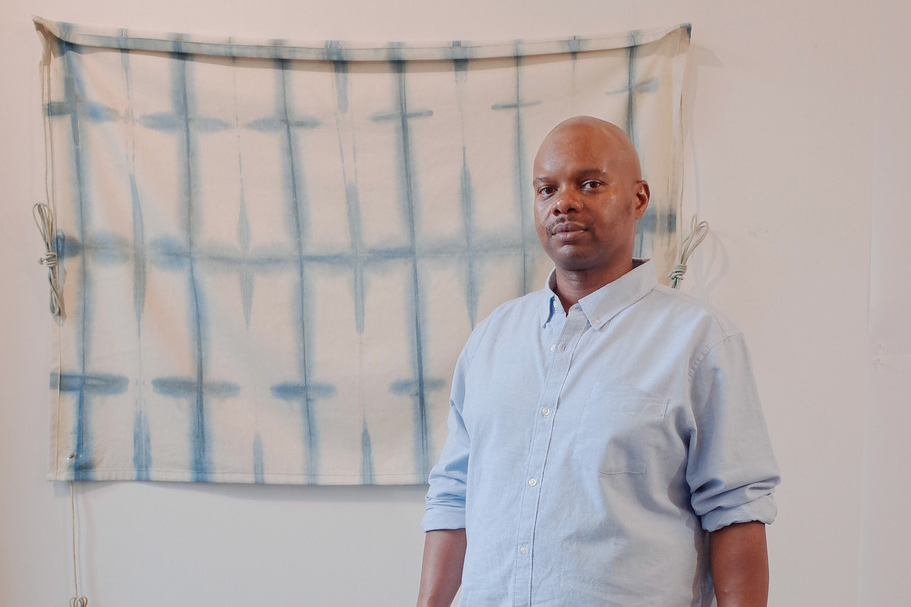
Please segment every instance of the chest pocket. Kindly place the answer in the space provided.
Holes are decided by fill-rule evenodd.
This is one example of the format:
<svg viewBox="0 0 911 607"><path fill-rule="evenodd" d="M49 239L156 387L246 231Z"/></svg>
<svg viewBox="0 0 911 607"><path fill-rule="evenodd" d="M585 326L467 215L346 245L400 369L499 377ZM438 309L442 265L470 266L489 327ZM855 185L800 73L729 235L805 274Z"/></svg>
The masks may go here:
<svg viewBox="0 0 911 607"><path fill-rule="evenodd" d="M573 460L582 472L594 469L599 473L607 475L620 474L645 474L649 458L658 451L655 444L661 434L661 428L669 399L652 396L632 388L595 383L581 413L573 454Z"/></svg>

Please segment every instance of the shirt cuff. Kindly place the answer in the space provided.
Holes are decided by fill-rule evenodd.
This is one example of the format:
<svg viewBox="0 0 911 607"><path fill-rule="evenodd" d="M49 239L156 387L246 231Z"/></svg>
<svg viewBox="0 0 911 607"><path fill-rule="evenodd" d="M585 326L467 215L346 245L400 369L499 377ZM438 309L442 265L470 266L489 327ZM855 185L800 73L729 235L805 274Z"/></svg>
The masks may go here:
<svg viewBox="0 0 911 607"><path fill-rule="evenodd" d="M422 523L422 529L424 532L436 530L449 529L461 529L465 528L465 512L463 507L440 505L435 505L426 509Z"/></svg>
<svg viewBox="0 0 911 607"><path fill-rule="evenodd" d="M766 495L745 504L731 508L719 507L701 516L701 527L708 532L712 532L735 523L760 522L767 524L771 524L777 516L777 507L771 495Z"/></svg>

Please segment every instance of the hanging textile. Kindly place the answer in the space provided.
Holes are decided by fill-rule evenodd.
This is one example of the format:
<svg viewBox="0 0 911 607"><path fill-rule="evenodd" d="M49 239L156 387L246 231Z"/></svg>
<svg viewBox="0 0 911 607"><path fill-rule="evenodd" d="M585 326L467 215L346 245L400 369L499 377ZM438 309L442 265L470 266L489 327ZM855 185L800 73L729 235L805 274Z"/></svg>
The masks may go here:
<svg viewBox="0 0 911 607"><path fill-rule="evenodd" d="M605 118L627 129L639 150L653 196L637 238L637 255L654 257L661 273L672 265L682 154L681 87L690 30L685 26L602 38L482 45L462 41L441 45L255 42L105 30L35 19L46 50L42 63L50 206L55 216L63 315L53 333L57 357L51 370L52 432L49 479L344 484L423 484L446 435L450 374L467 335L497 304L542 286L551 265L540 249L532 221L531 162L540 140L560 120L582 113Z"/></svg>

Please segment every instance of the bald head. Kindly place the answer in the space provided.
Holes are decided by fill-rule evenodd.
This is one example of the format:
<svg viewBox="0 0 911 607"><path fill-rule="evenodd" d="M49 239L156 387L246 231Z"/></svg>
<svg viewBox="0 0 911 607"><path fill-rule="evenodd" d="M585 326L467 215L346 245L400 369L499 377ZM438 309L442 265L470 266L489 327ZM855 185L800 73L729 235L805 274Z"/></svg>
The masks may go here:
<svg viewBox="0 0 911 607"><path fill-rule="evenodd" d="M588 116L579 116L560 123L544 139L534 161L535 220L538 234L545 251L555 263L558 294L565 305L621 276L632 268L632 255L637 221L644 215L649 199L649 186L642 178L638 155L628 136L614 124Z"/></svg>
<svg viewBox="0 0 911 607"><path fill-rule="evenodd" d="M551 130L542 143L535 160L536 167L543 153L561 152L565 153L582 142L595 142L608 152L613 163L626 172L631 179L641 180L641 168L638 154L631 140L623 130L614 124L591 116L577 116L563 121ZM551 150L555 147L561 148L558 150Z"/></svg>

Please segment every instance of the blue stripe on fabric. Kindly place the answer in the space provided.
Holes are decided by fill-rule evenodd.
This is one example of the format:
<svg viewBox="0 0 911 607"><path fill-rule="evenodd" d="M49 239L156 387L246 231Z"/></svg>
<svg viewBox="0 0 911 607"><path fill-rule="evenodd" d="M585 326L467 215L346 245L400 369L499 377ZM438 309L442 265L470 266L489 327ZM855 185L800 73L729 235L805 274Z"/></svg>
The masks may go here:
<svg viewBox="0 0 911 607"><path fill-rule="evenodd" d="M257 274L281 270L284 266L297 265L302 261L306 264L318 264L350 267L360 262L369 265L380 265L414 257L414 251L409 247L369 248L360 252L340 253L316 253L299 255L285 252L250 254L245 261L243 255L227 247L211 246L205 248L196 247L192 258L198 263L213 264L226 271L238 271L236 267L248 264ZM158 268L180 269L185 265L190 255L179 241L171 237L155 238L150 244L150 262ZM501 239L481 239L473 238L472 253L482 253L486 256L514 255L521 243L517 240ZM465 245L458 242L441 242L432 250L421 251L421 257L445 259L455 257L464 257L468 255ZM81 252L82 246L77 242L67 241L67 246Z"/></svg>
<svg viewBox="0 0 911 607"><path fill-rule="evenodd" d="M253 446L253 459L254 481L255 484L261 484L265 483L264 474L264 454L263 443L261 435L258 432L255 436Z"/></svg>
<svg viewBox="0 0 911 607"><path fill-rule="evenodd" d="M176 53L172 57L172 106L176 133L183 136L178 148L178 166L183 161L183 172L181 182L184 188L186 249L189 253L187 266L191 326L190 331L195 347L195 378L190 436L193 477L196 482L206 481L209 470L207 451L206 420L204 391L205 373L203 322L200 303L201 295L196 277L194 259L192 253L194 249L194 213L193 170L194 158L191 127L191 95L189 84L188 64L194 60L192 56Z"/></svg>
<svg viewBox="0 0 911 607"><path fill-rule="evenodd" d="M236 84L236 58L232 58L232 89L234 96L234 125L238 154L237 162L239 181L239 207L237 225L237 235L241 253L241 264L238 270L245 326L249 331L251 321L253 300L254 296L256 268L251 265L252 232L247 209L243 154L240 133L240 121L238 111Z"/></svg>
<svg viewBox="0 0 911 607"><path fill-rule="evenodd" d="M102 265L117 265L128 262L132 256L133 249L133 245L121 236L104 232L98 232L91 236L91 240L87 242L83 252L86 254L90 254L92 259Z"/></svg>
<svg viewBox="0 0 911 607"><path fill-rule="evenodd" d="M46 104L44 110L46 116L51 117L62 116L70 113L70 106L64 101L53 101Z"/></svg>
<svg viewBox="0 0 911 607"><path fill-rule="evenodd" d="M314 128L322 125L319 120L312 118L304 118L293 120L286 117L268 117L251 121L246 124L246 127L259 132L285 131L294 128Z"/></svg>
<svg viewBox="0 0 911 607"><path fill-rule="evenodd" d="M87 370L86 366L89 352L91 327L88 312L91 295L90 290L91 278L86 257L83 253L80 257L82 279L76 298L80 301L78 316L75 320L78 328L76 334L78 365L80 374L83 379L78 395L75 418L73 453L77 456L73 465L73 480L91 480L92 459L91 438L88 434L90 412L84 387ZM70 122L73 142L74 184L78 209L79 237L85 241L89 197L86 192L84 169L84 150L80 143L80 129L78 107L79 100L85 98L85 90L76 56L70 44L62 42L60 49L64 57L66 76L64 82L64 103L69 109ZM63 376L61 378L61 390L65 384Z"/></svg>
<svg viewBox="0 0 911 607"><path fill-rule="evenodd" d="M357 142L352 131L351 136L351 161L354 166L349 166L345 152L346 144L342 123L348 110L348 95L349 83L348 64L344 62L334 62L336 102L336 119L340 161L345 189L346 213L349 230L349 238L351 245L351 264L353 271L353 296L356 332L362 336L365 325L366 294L365 289L364 255L359 188L357 181L357 157L356 150Z"/></svg>
<svg viewBox="0 0 911 607"><path fill-rule="evenodd" d="M349 86L348 69L348 63L344 61L335 61L333 65L335 77L336 94L337 108L340 113L347 113L349 105L349 97L348 90Z"/></svg>
<svg viewBox="0 0 911 607"><path fill-rule="evenodd" d="M185 243L181 242L174 237L169 236L157 238L152 240L149 245L153 264L164 269L178 270L183 269L189 259L189 253L186 249Z"/></svg>
<svg viewBox="0 0 911 607"><path fill-rule="evenodd" d="M441 379L428 378L423 382L418 382L410 380L399 380L395 381L390 384L390 391L396 394L407 396L420 397L423 391L437 390L445 387L445 382Z"/></svg>
<svg viewBox="0 0 911 607"><path fill-rule="evenodd" d="M363 334L365 326L366 295L365 280L365 262L369 261L364 258L359 194L357 183L346 183L346 209L349 225L349 234L353 249L352 260L354 268L353 289L355 313L355 328L359 336Z"/></svg>
<svg viewBox="0 0 911 607"><path fill-rule="evenodd" d="M84 105L84 111L86 119L94 123L102 123L115 121L119 119L120 117L119 113L114 109L95 102L86 102Z"/></svg>
<svg viewBox="0 0 911 607"><path fill-rule="evenodd" d="M574 62L578 53L581 51L581 40L578 36L574 36L571 38L566 40L562 43L564 48L566 52L570 54L573 61Z"/></svg>
<svg viewBox="0 0 911 607"><path fill-rule="evenodd" d="M240 387L237 383L222 381L210 381L200 386L199 382L183 377L160 377L152 380L152 386L155 392L167 396L185 399L196 399L200 393L213 397L220 398L237 397L240 393Z"/></svg>
<svg viewBox="0 0 911 607"><path fill-rule="evenodd" d="M311 383L307 384L292 382L285 382L272 386L270 390L272 395L283 400L290 401L306 401L307 399L324 398L328 398L335 395L336 389L334 385L323 383Z"/></svg>
<svg viewBox="0 0 911 607"><path fill-rule="evenodd" d="M654 93L658 91L659 81L657 77L652 77L646 80L638 82L632 85L632 91L637 94L650 93ZM620 88L612 90L607 92L607 95L615 95L622 94L627 95L631 89L629 83Z"/></svg>
<svg viewBox="0 0 911 607"><path fill-rule="evenodd" d="M470 324L473 329L477 323L478 307L478 270L477 266L482 262L475 255L474 229L473 222L473 193L471 183L471 174L467 158L467 150L465 140L463 86L468 80L468 59L455 59L453 63L459 115L461 136L460 201L463 229L465 234L466 260L466 307Z"/></svg>
<svg viewBox="0 0 911 607"><path fill-rule="evenodd" d="M628 54L628 81L626 86L627 92L627 116L626 131L631 141L636 147L635 114L635 97L636 75L636 68L635 64L638 50L639 32L630 32Z"/></svg>
<svg viewBox="0 0 911 607"><path fill-rule="evenodd" d="M277 121L284 126L282 133L287 150L285 166L289 201L293 218L294 240L297 244L299 258L298 265L298 297L295 306L299 312L300 334L300 370L302 379L300 400L304 425L303 431L307 455L306 469L309 479L315 479L319 469L319 457L318 434L314 427L314 417L311 408L313 397L310 384L309 369L308 333L306 329L308 319L304 255L305 248L304 237L308 218L305 216L306 200L302 198L303 186L303 176L297 174L297 161L292 130L292 117L288 107L289 95L287 80L288 60L278 60L278 82L276 94ZM304 126L316 126L309 123Z"/></svg>
<svg viewBox="0 0 911 607"><path fill-rule="evenodd" d="M255 284L255 270L250 261L251 237L251 230L245 200L241 193L237 225L237 235L241 250L240 259L239 277L245 326L249 329L250 325Z"/></svg>
<svg viewBox="0 0 911 607"><path fill-rule="evenodd" d="M467 258L466 298L469 320L472 328L476 326L478 311L478 290L477 286L478 280L476 265L480 261L476 261L474 253L473 230L473 218L471 176L467 161L467 152L463 142L462 149L462 165L460 175L460 197L463 222L466 236Z"/></svg>
<svg viewBox="0 0 911 607"><path fill-rule="evenodd" d="M108 374L85 375L62 373L52 373L50 388L64 392L78 392L84 394L113 395L121 394L126 392L129 384L128 378L120 375Z"/></svg>
<svg viewBox="0 0 911 607"><path fill-rule="evenodd" d="M528 187L524 158L524 130L522 108L539 105L542 101L538 100L531 101L523 99L521 92L521 74L522 68L521 57L517 48L514 58L515 70L515 96L513 101L491 105L493 111L511 110L515 112L514 153L514 183L520 220L520 230L522 257L522 266L521 293L517 293L516 297L531 291L536 287L532 283L534 276L533 268L534 252L528 245L529 240L535 240L534 227L528 216L527 208L531 200Z"/></svg>
<svg viewBox="0 0 911 607"><path fill-rule="evenodd" d="M152 462L150 430L146 414L141 409L136 412L133 425L133 464L135 471L135 479L139 481L146 481L150 480L149 472Z"/></svg>
<svg viewBox="0 0 911 607"><path fill-rule="evenodd" d="M141 321L145 303L147 271L144 238L144 226L141 206L135 172L131 171L129 175L133 216L133 272L134 294L134 308L137 324L137 334L140 334Z"/></svg>
<svg viewBox="0 0 911 607"><path fill-rule="evenodd" d="M413 174L412 142L409 123L410 119L433 116L432 110L409 111L408 105L404 62L393 60L390 64L395 83L395 103L397 112L372 115L373 120L396 120L398 124L397 134L400 153L396 156L399 162L401 179L400 191L408 234L408 243L412 254L411 263L411 285L412 293L411 302L414 322L412 326L414 343L413 356L415 386L414 439L415 459L418 475L426 477L429 472L429 456L427 411L422 326L422 312L416 244L415 200L416 186ZM395 49L389 49L393 56Z"/></svg>
<svg viewBox="0 0 911 607"><path fill-rule="evenodd" d="M362 484L369 485L375 483L375 474L374 470L372 450L370 434L365 420L362 427L361 446L361 480Z"/></svg>

